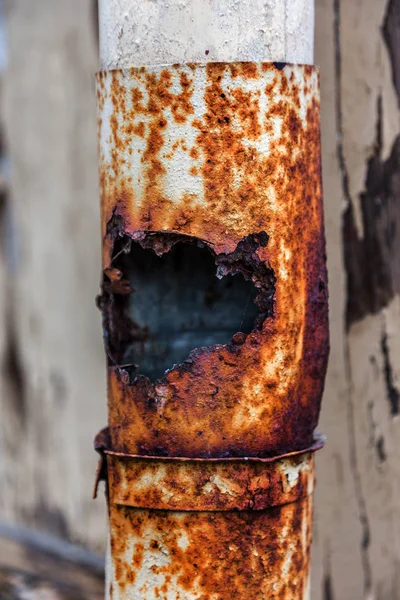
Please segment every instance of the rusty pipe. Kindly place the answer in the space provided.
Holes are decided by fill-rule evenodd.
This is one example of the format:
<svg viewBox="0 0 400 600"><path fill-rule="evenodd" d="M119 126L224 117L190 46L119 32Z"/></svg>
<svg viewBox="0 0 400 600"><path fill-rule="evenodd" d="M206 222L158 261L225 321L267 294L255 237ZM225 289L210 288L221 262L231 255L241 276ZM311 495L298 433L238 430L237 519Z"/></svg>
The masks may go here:
<svg viewBox="0 0 400 600"><path fill-rule="evenodd" d="M312 494L314 486L314 451L321 447L323 441L319 436L307 451L269 459L184 459L136 456L114 452L108 449L104 434L99 434L96 445L107 465L109 497L110 540L109 597L120 600L128 598L165 598L169 599L228 598L309 599L309 567L312 515Z"/></svg>
<svg viewBox="0 0 400 600"><path fill-rule="evenodd" d="M307 598L312 485L314 474L312 452L318 445L312 436L318 419L328 353L327 289L320 170L318 70L313 66L245 62L142 67L100 72L97 81L103 252L102 314L108 363L109 438L105 445L111 537L110 598L247 598L250 582L256 582L251 598ZM166 287L166 295L178 303L187 295L188 269L178 268L195 249L219 279L241 276L253 292L256 315L248 331L236 330L227 342L198 346L154 381L139 374L142 367L155 371L163 354L175 356L175 345L165 341L163 329L153 334L143 316L147 298L140 300L140 288L162 277L161 266L180 277L179 293ZM300 474L294 477L295 496L286 497L281 465ZM209 312L202 306L201 318L215 324L211 317L220 310L220 300L214 298ZM159 289L156 302L157 314L165 310L165 298ZM174 341L187 334L187 329L173 329ZM218 287L218 292L226 302L233 295ZM211 565L217 574L207 589Z"/></svg>
<svg viewBox="0 0 400 600"><path fill-rule="evenodd" d="M117 599L136 598L166 598L170 599L227 598L309 599L309 568L312 516L312 494L315 480L313 452L321 447L323 439L317 436L312 447L305 452L267 459L176 459L126 455L108 450L104 434L97 436L96 445L107 465L108 476L110 532L109 597Z"/></svg>
<svg viewBox="0 0 400 600"><path fill-rule="evenodd" d="M137 454L196 457L271 456L309 447L317 423L328 352L327 291L320 171L319 104L319 74L316 67L270 63L210 63L107 71L98 73L100 164L104 278L101 304L109 366L109 424L113 450ZM136 272L128 281L126 256L150 261L153 254L161 258L178 247L183 255L196 245L210 256L219 278L241 275L254 289L257 314L250 332L237 331L227 343L195 348L180 364L173 366L153 384L133 368L120 367L122 363L140 361L143 348L150 344L145 322L133 322L128 314L142 276Z"/></svg>

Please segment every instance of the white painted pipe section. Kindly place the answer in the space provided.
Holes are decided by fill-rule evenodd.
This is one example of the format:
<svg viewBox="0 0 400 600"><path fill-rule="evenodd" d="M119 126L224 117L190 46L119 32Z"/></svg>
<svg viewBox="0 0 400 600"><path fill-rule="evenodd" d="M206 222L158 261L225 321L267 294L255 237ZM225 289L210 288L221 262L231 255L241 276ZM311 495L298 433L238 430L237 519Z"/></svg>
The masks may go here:
<svg viewBox="0 0 400 600"><path fill-rule="evenodd" d="M194 62L235 61L274 61L313 65L314 45L314 0L99 0L100 52L101 70L137 66Z"/></svg>

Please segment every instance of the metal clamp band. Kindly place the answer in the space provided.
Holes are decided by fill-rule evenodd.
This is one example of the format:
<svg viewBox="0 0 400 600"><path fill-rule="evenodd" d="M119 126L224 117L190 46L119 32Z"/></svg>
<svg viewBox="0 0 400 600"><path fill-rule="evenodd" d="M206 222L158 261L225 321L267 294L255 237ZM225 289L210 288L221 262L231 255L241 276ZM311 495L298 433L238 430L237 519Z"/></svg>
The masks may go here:
<svg viewBox="0 0 400 600"><path fill-rule="evenodd" d="M323 446L324 440L322 436L316 434L314 444L305 450L271 458L233 458L189 459L182 457L155 457L131 455L115 452L104 446L104 431L96 439L97 448L106 458L107 475L110 503L140 508L182 511L207 511L260 510L293 502L312 493L315 481L314 472L314 452Z"/></svg>

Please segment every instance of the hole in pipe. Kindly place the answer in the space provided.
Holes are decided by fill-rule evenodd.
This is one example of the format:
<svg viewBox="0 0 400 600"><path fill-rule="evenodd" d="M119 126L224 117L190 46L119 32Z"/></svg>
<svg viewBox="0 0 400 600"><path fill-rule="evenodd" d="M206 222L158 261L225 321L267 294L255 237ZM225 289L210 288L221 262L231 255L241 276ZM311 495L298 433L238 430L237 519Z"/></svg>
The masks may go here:
<svg viewBox="0 0 400 600"><path fill-rule="evenodd" d="M153 381L163 376L167 370L187 359L192 350L202 347L228 343L237 332L248 334L253 328L260 311L254 302L259 291L251 280L246 280L241 274L227 275L218 279L215 257L210 249L203 244L179 241L159 257L152 248L145 248L125 237L115 243L113 266L129 284L130 293L112 293L111 322L108 327L110 348L116 364L125 365L131 374L146 376Z"/></svg>

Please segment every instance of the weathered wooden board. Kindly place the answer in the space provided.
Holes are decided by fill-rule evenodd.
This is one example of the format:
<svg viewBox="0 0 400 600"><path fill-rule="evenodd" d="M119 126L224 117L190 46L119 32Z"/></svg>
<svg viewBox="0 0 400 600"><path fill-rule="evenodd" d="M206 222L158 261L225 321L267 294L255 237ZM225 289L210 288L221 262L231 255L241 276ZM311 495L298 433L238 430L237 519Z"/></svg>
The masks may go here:
<svg viewBox="0 0 400 600"><path fill-rule="evenodd" d="M6 532L0 525L0 599L5 600L72 600L99 600L104 597L104 582L103 567L101 559L86 551L77 549L72 545L65 542L55 540L45 535L27 530L19 529L14 531L9 527Z"/></svg>
<svg viewBox="0 0 400 600"><path fill-rule="evenodd" d="M400 57L400 3L396 0L318 0L316 17L316 61L322 73L323 160L330 296L331 354L320 428L328 435L328 444L317 460L316 522L315 526L313 598L327 600L349 600L356 598L394 600L400 597L400 506L399 502L400 436L400 360L399 245L400 173L398 91L398 69Z"/></svg>
<svg viewBox="0 0 400 600"><path fill-rule="evenodd" d="M91 0L17 0L6 4L8 63L4 89L4 121L11 166L9 208L12 218L11 246L7 247L8 273L2 260L2 286L1 353L2 357L0 459L1 486L0 502L2 518L31 524L67 538L97 547L102 545L105 529L105 504L90 500L97 459L91 445L94 435L106 422L105 374L100 319L95 303L100 274L100 246L97 174L94 74L97 67L97 25Z"/></svg>

